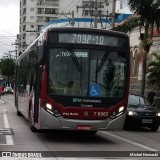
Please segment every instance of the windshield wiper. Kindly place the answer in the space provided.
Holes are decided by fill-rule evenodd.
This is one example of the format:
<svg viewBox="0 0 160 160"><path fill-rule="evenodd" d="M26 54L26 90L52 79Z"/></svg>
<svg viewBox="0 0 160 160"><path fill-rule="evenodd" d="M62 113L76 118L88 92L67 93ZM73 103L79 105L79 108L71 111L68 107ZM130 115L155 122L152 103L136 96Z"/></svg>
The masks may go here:
<svg viewBox="0 0 160 160"><path fill-rule="evenodd" d="M83 71L82 70L82 68L76 56L74 51L72 51L74 50L70 48L66 49L69 51L70 55L70 56L76 67L79 72Z"/></svg>
<svg viewBox="0 0 160 160"><path fill-rule="evenodd" d="M93 82L97 84L98 84L105 89L107 89L106 86L105 86L102 84L96 81L92 80L91 81Z"/></svg>
<svg viewBox="0 0 160 160"><path fill-rule="evenodd" d="M102 57L101 61L99 65L97 65L96 72L96 74L101 70L110 52L112 48L113 47L109 47L105 52L103 57Z"/></svg>

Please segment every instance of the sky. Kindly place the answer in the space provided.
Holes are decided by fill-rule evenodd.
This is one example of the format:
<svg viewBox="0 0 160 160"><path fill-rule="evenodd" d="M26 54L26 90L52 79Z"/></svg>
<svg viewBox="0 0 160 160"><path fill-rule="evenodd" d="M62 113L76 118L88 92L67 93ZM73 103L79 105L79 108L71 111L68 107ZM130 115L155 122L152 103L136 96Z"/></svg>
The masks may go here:
<svg viewBox="0 0 160 160"><path fill-rule="evenodd" d="M16 54L13 52L8 52L10 51L14 51L15 49L15 45L11 45L15 43L16 36L19 32L19 0L0 0L0 58L2 58L2 57L7 55L3 53L10 53L14 55Z"/></svg>

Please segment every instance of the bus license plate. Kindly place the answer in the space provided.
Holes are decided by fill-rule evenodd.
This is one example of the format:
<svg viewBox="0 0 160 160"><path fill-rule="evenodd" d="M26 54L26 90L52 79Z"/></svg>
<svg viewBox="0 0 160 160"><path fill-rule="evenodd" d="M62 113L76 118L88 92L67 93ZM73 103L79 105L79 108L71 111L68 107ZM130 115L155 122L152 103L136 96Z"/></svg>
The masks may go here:
<svg viewBox="0 0 160 160"><path fill-rule="evenodd" d="M91 130L91 126L83 125L77 125L77 130Z"/></svg>
<svg viewBox="0 0 160 160"><path fill-rule="evenodd" d="M152 123L154 121L151 119L142 119L142 123Z"/></svg>

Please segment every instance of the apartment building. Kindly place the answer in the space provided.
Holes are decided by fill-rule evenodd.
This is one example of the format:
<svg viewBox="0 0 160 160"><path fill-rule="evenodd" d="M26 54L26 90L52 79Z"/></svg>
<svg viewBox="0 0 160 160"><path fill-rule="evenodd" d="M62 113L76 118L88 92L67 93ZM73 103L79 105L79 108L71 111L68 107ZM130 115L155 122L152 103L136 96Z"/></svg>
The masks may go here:
<svg viewBox="0 0 160 160"><path fill-rule="evenodd" d="M53 20L64 18L87 18L93 17L94 19L94 15L97 14L101 17L111 15L112 11L112 8L113 0L20 0L20 21L18 41L18 53L21 54L36 38L39 34L41 27L45 25L49 22Z"/></svg>
<svg viewBox="0 0 160 160"><path fill-rule="evenodd" d="M116 12L119 13L123 14L124 13L131 13L131 12L128 5L127 6L128 0L116 0Z"/></svg>

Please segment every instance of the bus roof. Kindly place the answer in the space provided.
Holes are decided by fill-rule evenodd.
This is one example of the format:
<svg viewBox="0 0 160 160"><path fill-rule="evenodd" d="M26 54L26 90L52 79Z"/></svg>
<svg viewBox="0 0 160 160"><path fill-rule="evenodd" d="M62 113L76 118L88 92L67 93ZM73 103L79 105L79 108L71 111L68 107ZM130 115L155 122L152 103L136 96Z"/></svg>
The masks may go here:
<svg viewBox="0 0 160 160"><path fill-rule="evenodd" d="M79 32L91 32L93 35L93 31L96 34L106 34L114 36L114 35L117 36L127 37L129 36L125 33L116 31L103 29L93 28L89 28L77 27L65 26L63 27L58 27L48 28L40 34L27 49L17 58L17 63L18 61L18 60L22 58L25 54L26 51L30 49L31 49L31 48L36 41L47 32L51 31L60 32L66 32L66 33L74 31Z"/></svg>
<svg viewBox="0 0 160 160"><path fill-rule="evenodd" d="M64 31L62 32L66 31L65 32L71 31L75 31L76 29L77 33L79 31L89 32L102 33L115 35L124 36L129 36L127 34L122 32L110 30L103 29L93 28L87 28L77 27L73 27L67 26L69 27L64 26L66 27L57 27L49 28L45 31Z"/></svg>

